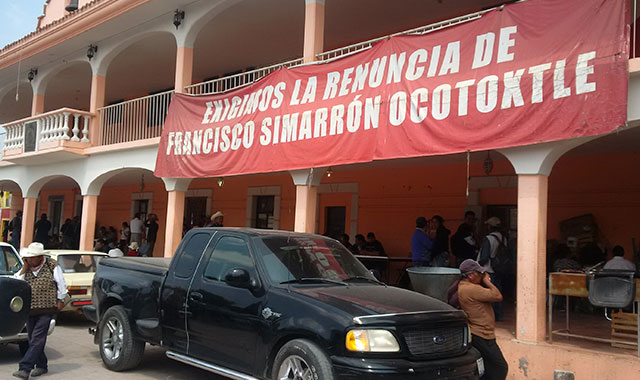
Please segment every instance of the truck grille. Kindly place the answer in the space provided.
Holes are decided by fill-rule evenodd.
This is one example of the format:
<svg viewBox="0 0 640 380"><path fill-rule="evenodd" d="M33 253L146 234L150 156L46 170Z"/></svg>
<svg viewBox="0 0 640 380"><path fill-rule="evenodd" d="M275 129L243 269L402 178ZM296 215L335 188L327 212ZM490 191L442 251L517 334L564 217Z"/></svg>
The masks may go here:
<svg viewBox="0 0 640 380"><path fill-rule="evenodd" d="M462 352L465 348L465 327L450 327L448 328L412 329L404 331L403 336L411 355L416 356L439 356L442 354Z"/></svg>

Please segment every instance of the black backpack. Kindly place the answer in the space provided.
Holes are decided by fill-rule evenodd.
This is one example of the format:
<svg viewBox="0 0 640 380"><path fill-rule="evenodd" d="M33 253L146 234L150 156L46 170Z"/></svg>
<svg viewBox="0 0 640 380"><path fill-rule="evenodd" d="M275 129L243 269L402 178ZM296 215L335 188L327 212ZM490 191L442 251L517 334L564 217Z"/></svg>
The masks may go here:
<svg viewBox="0 0 640 380"><path fill-rule="evenodd" d="M505 243L507 237L503 236L500 238L492 233L487 236L491 236L498 241L498 247L495 256L491 258L491 266L495 273L510 273L513 271L514 263L512 259L508 249Z"/></svg>

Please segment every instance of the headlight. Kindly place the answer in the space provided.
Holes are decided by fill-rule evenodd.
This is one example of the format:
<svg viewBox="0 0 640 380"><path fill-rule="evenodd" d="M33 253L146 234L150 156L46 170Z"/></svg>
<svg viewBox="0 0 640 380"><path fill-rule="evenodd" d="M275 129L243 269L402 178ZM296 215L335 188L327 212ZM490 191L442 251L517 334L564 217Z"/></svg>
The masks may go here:
<svg viewBox="0 0 640 380"><path fill-rule="evenodd" d="M23 299L19 296L15 296L10 302L10 309L14 312L20 312L22 309L24 304Z"/></svg>
<svg viewBox="0 0 640 380"><path fill-rule="evenodd" d="M364 352L396 352L400 351L399 344L391 332L387 330L352 330L348 332L346 339L346 347L349 351Z"/></svg>

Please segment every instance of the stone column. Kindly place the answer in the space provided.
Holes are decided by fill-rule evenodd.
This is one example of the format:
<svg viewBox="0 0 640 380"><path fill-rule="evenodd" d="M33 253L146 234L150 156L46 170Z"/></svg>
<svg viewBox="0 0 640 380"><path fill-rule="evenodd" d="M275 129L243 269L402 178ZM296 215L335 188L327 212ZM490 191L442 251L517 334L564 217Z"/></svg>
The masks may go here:
<svg viewBox="0 0 640 380"><path fill-rule="evenodd" d="M97 209L97 205L98 195L83 195L80 241L79 248L81 250L92 251L94 244Z"/></svg>
<svg viewBox="0 0 640 380"><path fill-rule="evenodd" d="M520 340L532 342L544 342L546 331L545 315L546 307L546 246L547 224L548 194L548 176L543 174L533 175L526 175L520 174L518 178L518 217L517 224L518 228L517 245L517 300L516 323L516 337Z"/></svg>
<svg viewBox="0 0 640 380"><path fill-rule="evenodd" d="M26 247L33 241L37 198L29 198L25 197L23 200L23 207L22 224L20 242L20 247Z"/></svg>
<svg viewBox="0 0 640 380"><path fill-rule="evenodd" d="M95 146L100 144L100 121L98 115L98 109L105 105L106 83L106 76L96 74L92 76L90 99L90 112L96 115L91 120L89 131L89 138L91 142L91 145Z"/></svg>
<svg viewBox="0 0 640 380"><path fill-rule="evenodd" d="M306 0L305 13L304 39L303 58L305 63L316 61L316 55L323 52L324 34L325 2L325 0Z"/></svg>
<svg viewBox="0 0 640 380"><path fill-rule="evenodd" d="M191 85L192 80L193 60L193 47L183 47L177 47L176 58L175 81L174 87L176 93L181 93L185 92L185 86Z"/></svg>
<svg viewBox="0 0 640 380"><path fill-rule="evenodd" d="M31 115L33 116L44 113L44 94L37 94L37 93L33 95L32 100L32 108Z"/></svg>
<svg viewBox="0 0 640 380"><path fill-rule="evenodd" d="M296 203L295 208L294 231L299 232L315 233L315 225L317 212L318 198L318 186L326 169L324 168L313 168L309 169L295 170L290 172L296 187Z"/></svg>
<svg viewBox="0 0 640 380"><path fill-rule="evenodd" d="M185 199L186 191L174 190L168 192L166 231L164 253L164 257L172 257L181 242L183 226Z"/></svg>

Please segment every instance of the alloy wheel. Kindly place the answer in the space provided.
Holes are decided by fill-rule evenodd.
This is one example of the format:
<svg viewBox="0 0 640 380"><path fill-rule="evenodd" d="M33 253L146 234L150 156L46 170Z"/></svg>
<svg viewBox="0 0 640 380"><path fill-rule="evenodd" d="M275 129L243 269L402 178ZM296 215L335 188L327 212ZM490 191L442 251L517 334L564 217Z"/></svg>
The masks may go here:
<svg viewBox="0 0 640 380"><path fill-rule="evenodd" d="M279 369L278 375L278 379L283 380L314 380L313 373L306 361L297 355L293 355L286 358L282 363Z"/></svg>
<svg viewBox="0 0 640 380"><path fill-rule="evenodd" d="M105 324L102 334L102 346L105 356L110 360L116 360L121 356L123 345L123 326L117 318L111 316Z"/></svg>

